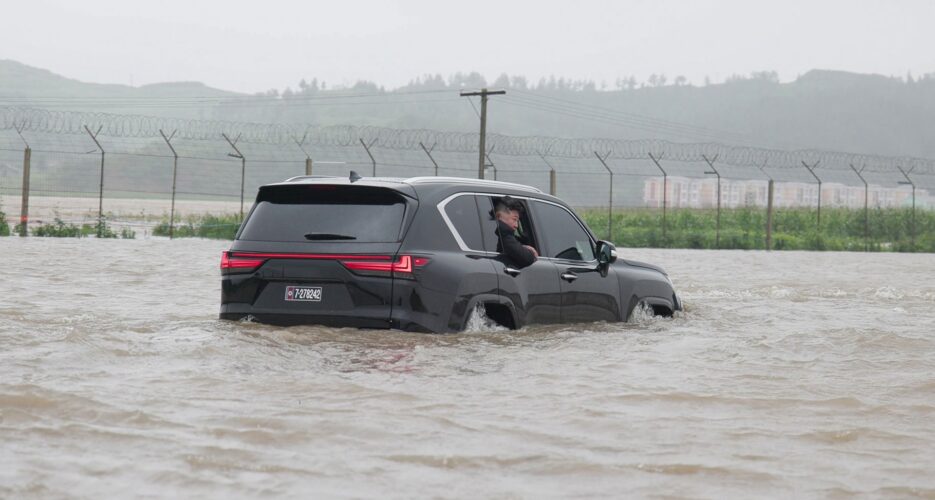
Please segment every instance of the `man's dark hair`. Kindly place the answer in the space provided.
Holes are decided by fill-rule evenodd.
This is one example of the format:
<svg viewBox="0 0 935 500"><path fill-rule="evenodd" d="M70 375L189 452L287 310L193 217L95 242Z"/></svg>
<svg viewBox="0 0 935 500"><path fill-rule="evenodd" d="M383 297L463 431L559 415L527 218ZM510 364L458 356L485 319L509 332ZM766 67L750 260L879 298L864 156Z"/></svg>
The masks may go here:
<svg viewBox="0 0 935 500"><path fill-rule="evenodd" d="M509 211L517 211L522 213L524 208L522 203L518 200L512 198L508 196L506 196L499 199L495 204L494 213Z"/></svg>

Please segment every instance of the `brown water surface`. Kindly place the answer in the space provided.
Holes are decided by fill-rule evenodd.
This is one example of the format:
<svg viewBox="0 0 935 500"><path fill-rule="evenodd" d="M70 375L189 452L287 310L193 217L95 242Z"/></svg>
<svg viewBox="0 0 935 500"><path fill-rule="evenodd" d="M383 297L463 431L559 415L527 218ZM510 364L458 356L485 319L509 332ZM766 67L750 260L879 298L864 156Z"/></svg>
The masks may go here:
<svg viewBox="0 0 935 500"><path fill-rule="evenodd" d="M935 257L927 255L621 249L621 255L666 266L687 308L674 319L644 319L634 324L588 324L501 331L476 322L474 331L451 336L301 327L281 328L217 320L219 288L218 260L227 242L159 239L110 241L2 238L0 252L0 498L217 497L683 497L935 497Z"/></svg>

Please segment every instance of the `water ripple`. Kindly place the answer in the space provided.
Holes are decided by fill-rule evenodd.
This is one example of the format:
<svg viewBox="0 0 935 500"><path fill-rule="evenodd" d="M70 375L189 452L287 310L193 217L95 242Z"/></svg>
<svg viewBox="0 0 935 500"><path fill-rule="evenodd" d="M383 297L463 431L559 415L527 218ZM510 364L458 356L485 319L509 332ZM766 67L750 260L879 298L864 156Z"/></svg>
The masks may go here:
<svg viewBox="0 0 935 500"><path fill-rule="evenodd" d="M625 256L666 266L687 307L672 319L641 316L631 324L554 325L507 332L478 313L465 334L433 335L302 326L286 328L218 320L218 255L227 243L201 240L74 241L8 238L0 246L0 443L0 497L301 497L720 497L805 496L933 497L935 450L935 268L924 255L620 250Z"/></svg>

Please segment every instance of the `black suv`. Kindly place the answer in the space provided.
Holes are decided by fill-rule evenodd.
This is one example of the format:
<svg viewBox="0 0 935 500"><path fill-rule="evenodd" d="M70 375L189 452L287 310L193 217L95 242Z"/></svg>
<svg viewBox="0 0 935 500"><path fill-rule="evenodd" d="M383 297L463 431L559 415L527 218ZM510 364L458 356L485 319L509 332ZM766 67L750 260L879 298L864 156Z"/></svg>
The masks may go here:
<svg viewBox="0 0 935 500"><path fill-rule="evenodd" d="M532 324L627 320L638 307L657 315L671 315L682 307L664 270L652 265L617 258L614 245L598 239L565 203L534 188L510 183L456 178L420 177L407 179L361 178L352 173L350 178L304 176L261 187L251 211L242 224L231 247L221 255L222 291L220 317L278 324L306 323L345 327L397 329L428 332L462 331L475 308L483 307L488 318L512 329ZM520 224L523 240L538 250L540 257L531 266L520 268L498 251L498 228L493 209L496 203L507 195L522 206Z"/></svg>

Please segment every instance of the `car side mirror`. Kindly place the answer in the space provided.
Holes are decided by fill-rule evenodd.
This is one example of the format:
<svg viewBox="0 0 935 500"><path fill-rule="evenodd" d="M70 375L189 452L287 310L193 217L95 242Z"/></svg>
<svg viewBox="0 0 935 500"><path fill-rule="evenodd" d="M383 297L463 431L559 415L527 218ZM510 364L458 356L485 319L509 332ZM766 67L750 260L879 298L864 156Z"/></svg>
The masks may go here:
<svg viewBox="0 0 935 500"><path fill-rule="evenodd" d="M616 248L612 243L602 240L597 243L597 257L599 265L606 267L617 260L617 255Z"/></svg>

